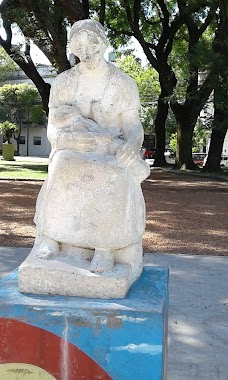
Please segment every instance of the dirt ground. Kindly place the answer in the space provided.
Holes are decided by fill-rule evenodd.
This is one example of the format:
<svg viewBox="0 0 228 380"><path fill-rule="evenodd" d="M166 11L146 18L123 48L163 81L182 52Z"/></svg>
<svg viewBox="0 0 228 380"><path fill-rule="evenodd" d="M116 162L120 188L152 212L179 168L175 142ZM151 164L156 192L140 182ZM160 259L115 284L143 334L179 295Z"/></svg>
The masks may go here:
<svg viewBox="0 0 228 380"><path fill-rule="evenodd" d="M215 255L228 255L228 182L224 182L213 179L161 170L153 170L150 176L142 185L146 203L147 217L147 225L143 242L144 250L152 252ZM33 220L37 195L43 182L27 181L6 181L0 180L0 246L31 247L34 241L35 231Z"/></svg>

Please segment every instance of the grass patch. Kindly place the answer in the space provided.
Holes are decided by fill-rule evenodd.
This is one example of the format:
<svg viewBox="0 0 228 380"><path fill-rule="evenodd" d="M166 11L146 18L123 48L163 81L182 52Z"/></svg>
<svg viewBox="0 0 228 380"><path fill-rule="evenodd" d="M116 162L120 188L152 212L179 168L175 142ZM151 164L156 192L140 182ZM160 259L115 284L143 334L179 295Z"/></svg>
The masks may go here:
<svg viewBox="0 0 228 380"><path fill-rule="evenodd" d="M46 162L14 161L10 161L0 160L0 178L5 178L32 179L38 179L42 180L46 178L47 176L48 167L48 163Z"/></svg>

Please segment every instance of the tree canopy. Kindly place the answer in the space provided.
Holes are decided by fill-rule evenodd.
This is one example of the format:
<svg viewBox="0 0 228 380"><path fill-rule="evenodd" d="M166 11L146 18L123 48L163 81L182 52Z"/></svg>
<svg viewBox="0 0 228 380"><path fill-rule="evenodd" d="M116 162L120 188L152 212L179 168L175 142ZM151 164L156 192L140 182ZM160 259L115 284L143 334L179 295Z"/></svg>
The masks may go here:
<svg viewBox="0 0 228 380"><path fill-rule="evenodd" d="M58 73L70 67L67 52L67 36L70 25L77 20L91 17L96 18L107 28L108 35L114 47L118 47L126 43L133 36L140 44L151 67L156 70L159 81L159 90L155 120L155 128L157 145L155 165L165 165L165 146L167 118L170 105L174 114L177 132L177 155L176 162L178 167L191 169L195 167L192 160L192 146L195 126L200 113L212 91L224 93L223 100L225 101L227 71L227 64L225 60L227 38L227 0L156 0L152 2L148 0L121 0L117 2L113 0L67 0L63 1L39 0L35 1L29 0L3 0L0 6L3 22L6 32L6 39L0 38L0 42L5 50L33 81L37 87L43 102L44 108L48 113L48 102L50 87L40 76L31 60L30 47L31 39L45 53ZM24 48L12 45L12 31L11 27L14 23L18 25L24 36ZM221 108L222 101L218 107L215 116ZM153 103L153 95L147 102ZM133 69L130 61L126 64ZM219 149L215 154L219 157ZM143 81L149 85L150 81ZM222 135L226 129L226 122Z"/></svg>
<svg viewBox="0 0 228 380"><path fill-rule="evenodd" d="M154 131L154 121L156 114L156 107L157 99L159 95L160 91L158 76L157 71L150 67L142 67L139 61L131 54L129 55L125 55L120 58L117 58L116 62L118 67L119 68L134 79L138 87L139 91L140 99L142 106L140 114L141 121L146 135Z"/></svg>

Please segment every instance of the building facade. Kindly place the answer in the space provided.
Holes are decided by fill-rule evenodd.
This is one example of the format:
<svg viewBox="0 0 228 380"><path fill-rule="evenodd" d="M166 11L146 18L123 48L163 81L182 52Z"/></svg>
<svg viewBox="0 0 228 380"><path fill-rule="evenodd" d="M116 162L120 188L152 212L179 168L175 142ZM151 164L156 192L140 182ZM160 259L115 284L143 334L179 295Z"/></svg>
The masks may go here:
<svg viewBox="0 0 228 380"><path fill-rule="evenodd" d="M49 156L51 149L50 143L47 138L47 122L43 125L37 126L30 126L25 123L21 131L19 153L22 156L37 156L44 157ZM26 75L22 70L18 69L11 76L7 81L1 84L14 84L27 83L34 86L34 83ZM38 64L37 67L38 72L47 83L51 84L56 75L55 70L49 65ZM17 142L13 137L11 140L15 147L15 152L17 149ZM2 145L4 136L0 135L0 146Z"/></svg>

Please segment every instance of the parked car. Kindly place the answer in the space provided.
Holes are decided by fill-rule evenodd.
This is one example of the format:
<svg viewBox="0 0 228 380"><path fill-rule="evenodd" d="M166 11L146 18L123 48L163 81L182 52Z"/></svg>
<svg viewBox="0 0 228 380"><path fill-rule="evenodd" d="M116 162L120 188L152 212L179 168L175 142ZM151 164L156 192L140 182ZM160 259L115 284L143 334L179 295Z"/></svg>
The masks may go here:
<svg viewBox="0 0 228 380"><path fill-rule="evenodd" d="M228 155L222 155L221 158L220 165L223 166L228 167Z"/></svg>
<svg viewBox="0 0 228 380"><path fill-rule="evenodd" d="M142 158L145 159L153 159L155 156L155 148L154 150L146 148L143 148L142 151Z"/></svg>
<svg viewBox="0 0 228 380"><path fill-rule="evenodd" d="M203 166L205 161L206 155L206 153L194 153L192 154L193 162L196 164L200 166Z"/></svg>
<svg viewBox="0 0 228 380"><path fill-rule="evenodd" d="M226 155L222 154L220 164L220 166L228 167L228 155ZM207 159L208 156L205 156L203 163L203 166L205 166Z"/></svg>

